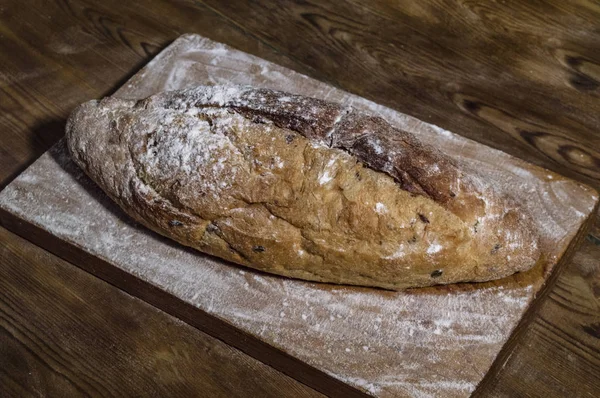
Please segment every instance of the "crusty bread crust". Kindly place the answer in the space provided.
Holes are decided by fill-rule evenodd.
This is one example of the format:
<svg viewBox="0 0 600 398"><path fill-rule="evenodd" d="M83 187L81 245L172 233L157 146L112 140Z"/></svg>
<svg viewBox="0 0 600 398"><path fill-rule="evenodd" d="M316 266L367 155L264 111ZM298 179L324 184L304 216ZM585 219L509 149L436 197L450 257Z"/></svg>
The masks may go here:
<svg viewBox="0 0 600 398"><path fill-rule="evenodd" d="M280 275L319 281L396 289L468 281L487 281L531 268L540 257L538 239L529 215L508 196L500 195L480 179L431 146L422 145L412 134L395 128L379 117L364 114L350 107L278 91L235 86L202 86L191 89L163 93L138 101L108 98L83 104L72 113L67 124L67 142L74 161L129 215L153 230L183 244L239 264Z"/></svg>

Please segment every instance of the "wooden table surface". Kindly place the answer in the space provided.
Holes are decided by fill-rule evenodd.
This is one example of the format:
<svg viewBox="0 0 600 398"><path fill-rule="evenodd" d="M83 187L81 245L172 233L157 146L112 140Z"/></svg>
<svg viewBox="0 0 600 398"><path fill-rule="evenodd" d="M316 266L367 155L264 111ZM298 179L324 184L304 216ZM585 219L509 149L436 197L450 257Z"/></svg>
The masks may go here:
<svg viewBox="0 0 600 398"><path fill-rule="evenodd" d="M592 0L499 2L457 0L291 1L166 1L5 0L0 3L0 184L1 188L62 136L65 118L76 104L111 92L181 33L194 32L294 69L583 182L600 189L600 4ZM323 396L317 392L52 255L0 227L0 390L15 396ZM528 328L511 342L512 356L486 378L476 393L482 396L600 396L600 217L595 226L537 310Z"/></svg>

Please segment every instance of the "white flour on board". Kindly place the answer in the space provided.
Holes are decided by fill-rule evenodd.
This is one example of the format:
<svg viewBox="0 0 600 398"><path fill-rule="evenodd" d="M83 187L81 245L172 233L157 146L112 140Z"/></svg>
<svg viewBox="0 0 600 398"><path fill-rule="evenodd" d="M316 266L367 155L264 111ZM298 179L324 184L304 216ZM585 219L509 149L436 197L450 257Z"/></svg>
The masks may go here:
<svg viewBox="0 0 600 398"><path fill-rule="evenodd" d="M70 160L61 142L0 193L0 206L134 275L217 317L222 319L338 379L378 396L468 396L483 377L540 286L522 286L509 280L501 286L457 287L394 292L363 288L334 287L268 275L234 266L182 247L133 224ZM590 192L571 181L542 169L523 169L524 163L498 151L477 152L479 144L262 60L198 36L185 36L162 53L117 93L121 97L140 98L165 89L177 89L200 83L252 84L340 102L380 114L396 126L415 133L424 141L435 145L443 143L446 152L467 157L471 165L483 175L516 194L534 216L541 235L541 245L552 264L594 205ZM582 193L575 198L570 193L578 190Z"/></svg>

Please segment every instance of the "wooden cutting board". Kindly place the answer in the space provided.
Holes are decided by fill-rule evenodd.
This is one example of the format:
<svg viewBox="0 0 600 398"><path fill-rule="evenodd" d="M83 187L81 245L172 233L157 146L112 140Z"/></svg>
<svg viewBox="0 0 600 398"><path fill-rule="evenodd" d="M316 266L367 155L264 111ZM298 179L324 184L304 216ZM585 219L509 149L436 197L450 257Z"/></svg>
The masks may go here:
<svg viewBox="0 0 600 398"><path fill-rule="evenodd" d="M305 282L265 274L233 265L177 245L131 222L70 160L61 140L0 193L1 224L81 267L329 395L424 396L462 397L470 395L488 372L501 369L515 334L525 326L533 304L581 237L598 202L598 194L591 188L411 117L373 103L313 79L197 35L183 35L116 92L117 97L142 98L159 91L175 89L197 84L246 84L268 87L340 102L379 114L396 126L412 132L422 140L443 149L448 154L475 166L490 183L515 195L533 215L540 232L544 263L528 272L490 283L455 285L397 292Z"/></svg>

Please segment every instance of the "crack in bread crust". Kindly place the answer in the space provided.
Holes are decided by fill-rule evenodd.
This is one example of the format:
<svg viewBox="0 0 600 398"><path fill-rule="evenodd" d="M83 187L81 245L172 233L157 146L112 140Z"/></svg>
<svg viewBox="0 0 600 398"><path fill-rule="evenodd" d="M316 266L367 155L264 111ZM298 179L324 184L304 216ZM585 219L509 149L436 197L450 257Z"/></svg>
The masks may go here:
<svg viewBox="0 0 600 398"><path fill-rule="evenodd" d="M393 127L380 117L365 114L350 107L346 107L321 100L268 89L257 89L249 87L226 87L216 86L204 91L199 95L197 89L183 90L175 94L173 99L165 104L167 108L172 107L176 109L183 107L232 109L250 120L259 117L266 119L283 128L293 130L309 139L330 147L344 150L376 171L386 173L397 181L401 189L433 199L462 218L469 214L485 212L485 203L469 195L458 195L457 192L467 192L475 190L475 186L470 179L458 170L458 166L450 159L434 148L421 143L408 133ZM410 150L399 151L403 146Z"/></svg>

